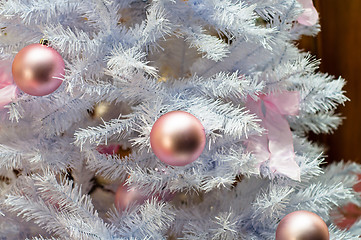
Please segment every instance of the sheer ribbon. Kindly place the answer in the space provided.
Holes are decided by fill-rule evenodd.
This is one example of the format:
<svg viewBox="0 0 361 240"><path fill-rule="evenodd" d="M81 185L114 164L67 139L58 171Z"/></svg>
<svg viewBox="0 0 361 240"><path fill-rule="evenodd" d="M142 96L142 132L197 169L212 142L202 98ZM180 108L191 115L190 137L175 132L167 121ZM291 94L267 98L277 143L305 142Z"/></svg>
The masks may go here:
<svg viewBox="0 0 361 240"><path fill-rule="evenodd" d="M299 92L283 92L266 95L262 95L258 101L256 101L249 97L245 106L253 113L254 113L262 120L261 125L266 131L263 135L250 137L247 144L247 150L251 152L263 163L269 160L269 166L272 172L278 172L294 180L300 181L300 168L296 162L294 150L292 133L289 125L284 115L298 115L299 105Z"/></svg>

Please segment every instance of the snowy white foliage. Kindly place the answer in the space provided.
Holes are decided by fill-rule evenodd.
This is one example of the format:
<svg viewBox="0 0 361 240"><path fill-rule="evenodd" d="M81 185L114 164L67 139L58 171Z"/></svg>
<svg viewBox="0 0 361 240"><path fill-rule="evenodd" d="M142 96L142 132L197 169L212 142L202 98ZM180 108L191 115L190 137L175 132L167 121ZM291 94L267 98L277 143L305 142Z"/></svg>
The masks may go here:
<svg viewBox="0 0 361 240"><path fill-rule="evenodd" d="M317 72L319 61L298 49L293 42L304 34L313 35L319 31L319 25L308 27L300 25L296 20L303 10L298 0L19 0L0 1L0 59L12 59L20 49L45 37L64 58L66 65L66 72L62 86L52 94L41 97L30 96L21 92L16 100L0 110L0 175L4 180L0 195L0 235L6 239L174 239L275 239L277 224L288 213L298 210L309 210L321 216L328 225L332 240L358 239L361 234L361 221L357 222L348 232L334 227L330 211L349 202L361 205L359 195L352 190L361 168L358 164L341 163L322 168L324 160L323 149L307 140L307 132L330 133L341 123L342 116L335 114L335 108L348 100L343 91L344 80ZM270 170L267 162L263 163L247 150L246 141L251 135L260 135L265 131L256 115L250 113L245 106L248 96L256 100L259 95L283 91L298 91L301 95L299 114L288 118L294 140L295 160L301 169L301 181L297 182ZM200 120L206 131L206 148L196 161L183 167L166 166L154 155L150 146L150 132L154 123L161 115L174 110L188 111ZM143 204L132 206L120 213L105 201L108 195L114 203L114 190L124 181L151 198ZM107 144L120 144L132 152L126 156L101 154L96 147ZM165 192L175 195L173 201L163 202L154 197ZM106 113L97 115L98 105L109 103ZM20 233L6 225L7 221L16 224ZM16 215L27 221L20 221Z"/></svg>

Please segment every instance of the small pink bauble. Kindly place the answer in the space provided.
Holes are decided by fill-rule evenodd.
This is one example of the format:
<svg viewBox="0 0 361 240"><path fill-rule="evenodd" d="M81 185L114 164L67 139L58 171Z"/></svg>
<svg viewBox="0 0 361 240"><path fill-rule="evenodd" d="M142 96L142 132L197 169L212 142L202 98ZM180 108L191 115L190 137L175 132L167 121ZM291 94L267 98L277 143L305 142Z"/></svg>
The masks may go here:
<svg viewBox="0 0 361 240"><path fill-rule="evenodd" d="M51 191L47 190L43 192L44 196L43 194L43 199L45 203L51 206L55 209L59 211L61 209L61 205L60 205L59 201L55 200L55 198L51 195L48 193Z"/></svg>
<svg viewBox="0 0 361 240"><path fill-rule="evenodd" d="M99 145L96 150L100 153L103 154L109 155L113 155L117 153L121 147L119 144L111 144L107 145Z"/></svg>
<svg viewBox="0 0 361 240"><path fill-rule="evenodd" d="M307 211L295 211L285 216L280 222L277 228L276 233L276 240L329 240L329 233L328 228L326 224L317 214Z"/></svg>
<svg viewBox="0 0 361 240"><path fill-rule="evenodd" d="M202 152L205 146L206 139L204 127L198 119L191 114L183 111L172 111L161 116L155 123L152 128L150 135L150 144L155 155L164 163L174 166L184 166L196 160Z"/></svg>
<svg viewBox="0 0 361 240"><path fill-rule="evenodd" d="M133 187L129 187L129 186L125 184L121 184L118 188L115 195L115 205L116 209L120 212L124 211L129 205L133 204L135 205L139 205L143 204L147 197L140 193L137 189Z"/></svg>
<svg viewBox="0 0 361 240"><path fill-rule="evenodd" d="M17 86L24 92L34 96L42 96L47 95L53 92L62 84L65 72L65 66L62 56L55 50L48 46L40 44L31 44L20 50L14 59L12 67L13 78Z"/></svg>
<svg viewBox="0 0 361 240"><path fill-rule="evenodd" d="M133 187L130 187L124 183L123 182L118 188L115 195L115 206L119 213L120 212L124 211L129 205L139 205L143 204L146 200L151 198L151 196L148 197L144 195L137 189ZM154 194L153 197L159 201L163 200L164 201L168 201L172 200L175 194L165 191L166 192L158 193Z"/></svg>

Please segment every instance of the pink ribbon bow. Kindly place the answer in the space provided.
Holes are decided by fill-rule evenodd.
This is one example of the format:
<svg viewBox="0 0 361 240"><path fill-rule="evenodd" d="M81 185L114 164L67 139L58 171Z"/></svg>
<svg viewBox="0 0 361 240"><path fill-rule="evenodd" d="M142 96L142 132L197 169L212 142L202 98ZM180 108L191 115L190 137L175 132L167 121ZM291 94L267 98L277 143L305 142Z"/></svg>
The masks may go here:
<svg viewBox="0 0 361 240"><path fill-rule="evenodd" d="M12 67L11 61L7 60L1 60L0 63L0 110L6 105L16 98L18 91L17 87L16 86L13 81L12 74L11 65Z"/></svg>
<svg viewBox="0 0 361 240"><path fill-rule="evenodd" d="M266 95L262 95L258 101L253 100L251 97L248 97L246 105L250 112L255 114L262 120L261 125L267 132L260 136L251 136L247 143L247 150L255 155L261 164L269 160L269 167L272 172L278 172L289 177L291 179L300 181L300 168L296 162L295 157L292 134L290 127L284 115L298 115L299 105L299 92L283 92Z"/></svg>
<svg viewBox="0 0 361 240"><path fill-rule="evenodd" d="M318 20L319 16L317 11L313 4L313 1L311 0L298 0L298 1L302 6L304 10L304 12L298 17L297 21L301 24L307 26L312 26L316 24Z"/></svg>

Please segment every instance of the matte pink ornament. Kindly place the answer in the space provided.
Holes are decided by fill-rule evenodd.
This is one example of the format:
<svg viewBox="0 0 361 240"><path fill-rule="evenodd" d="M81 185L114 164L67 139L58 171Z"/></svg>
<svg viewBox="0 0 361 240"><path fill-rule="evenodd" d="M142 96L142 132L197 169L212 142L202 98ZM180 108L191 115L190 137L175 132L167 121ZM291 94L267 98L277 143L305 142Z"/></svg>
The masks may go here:
<svg viewBox="0 0 361 240"><path fill-rule="evenodd" d="M32 44L20 50L13 61L12 70L14 80L17 86L24 92L34 96L42 96L47 95L55 91L60 86L63 81L65 70L65 66L62 56L55 50L48 46L40 44Z"/></svg>
<svg viewBox="0 0 361 240"><path fill-rule="evenodd" d="M174 111L165 114L158 119L153 126L150 135L150 141L153 152L162 162L174 166L184 166L196 160L200 156L205 146L206 139L204 127L198 119L191 114L183 111Z"/></svg>
<svg viewBox="0 0 361 240"><path fill-rule="evenodd" d="M11 72L11 61L9 60L1 60L0 63L0 110L6 105L16 98L18 91L18 90L15 84L14 84Z"/></svg>
<svg viewBox="0 0 361 240"><path fill-rule="evenodd" d="M328 228L325 222L316 214L311 212L305 211L295 211L285 216L280 222L277 228L276 233L276 240L329 240L329 233Z"/></svg>

